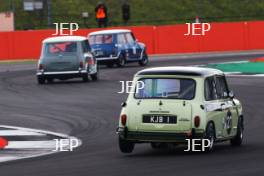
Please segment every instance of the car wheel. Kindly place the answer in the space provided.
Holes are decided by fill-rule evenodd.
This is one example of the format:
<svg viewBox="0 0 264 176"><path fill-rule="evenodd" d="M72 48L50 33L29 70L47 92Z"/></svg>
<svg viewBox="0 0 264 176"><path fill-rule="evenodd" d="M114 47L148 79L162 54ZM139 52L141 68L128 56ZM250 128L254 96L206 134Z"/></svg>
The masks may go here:
<svg viewBox="0 0 264 176"><path fill-rule="evenodd" d="M152 148L155 149L167 149L168 148L168 144L166 143L150 142L152 143L150 143Z"/></svg>
<svg viewBox="0 0 264 176"><path fill-rule="evenodd" d="M134 149L135 144L133 142L123 139L120 137L119 138L119 148L121 152L126 153L132 153L132 152Z"/></svg>
<svg viewBox="0 0 264 176"><path fill-rule="evenodd" d="M243 140L243 121L242 117L240 117L238 123L237 128L237 132L236 136L232 139L230 141L231 145L234 146L240 146L242 144Z"/></svg>
<svg viewBox="0 0 264 176"><path fill-rule="evenodd" d="M215 129L213 123L208 123L207 127L206 128L206 132L205 139L207 139L211 142L210 143L209 147L207 147L206 146L205 151L208 152L212 151L214 147L215 137Z"/></svg>
<svg viewBox="0 0 264 176"><path fill-rule="evenodd" d="M112 63L111 63L107 64L108 69L109 68L112 68L114 64Z"/></svg>
<svg viewBox="0 0 264 176"><path fill-rule="evenodd" d="M82 76L83 82L88 82L89 80L88 74L83 74Z"/></svg>
<svg viewBox="0 0 264 176"><path fill-rule="evenodd" d="M45 78L42 76L38 76L37 78L38 84L45 84Z"/></svg>
<svg viewBox="0 0 264 176"><path fill-rule="evenodd" d="M99 77L99 74L98 65L97 67L96 71L97 69L96 73L90 75L92 80L93 81L97 81Z"/></svg>
<svg viewBox="0 0 264 176"><path fill-rule="evenodd" d="M143 66L147 65L149 61L148 58L147 54L144 52L142 59L139 61L139 65L142 66Z"/></svg>
<svg viewBox="0 0 264 176"><path fill-rule="evenodd" d="M51 78L47 78L47 82L49 83L53 83L53 80L55 79Z"/></svg>
<svg viewBox="0 0 264 176"><path fill-rule="evenodd" d="M124 57L121 53L118 59L117 58L117 63L116 63L118 67L124 67L126 63L125 57Z"/></svg>

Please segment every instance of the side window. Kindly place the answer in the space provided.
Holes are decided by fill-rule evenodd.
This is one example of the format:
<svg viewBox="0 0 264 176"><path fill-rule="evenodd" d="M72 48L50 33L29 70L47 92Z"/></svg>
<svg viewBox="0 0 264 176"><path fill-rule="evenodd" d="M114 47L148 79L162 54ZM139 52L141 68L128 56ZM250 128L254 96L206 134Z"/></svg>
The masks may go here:
<svg viewBox="0 0 264 176"><path fill-rule="evenodd" d="M225 77L223 76L217 76L216 79L216 86L217 98L220 99L224 99L228 97L228 89Z"/></svg>
<svg viewBox="0 0 264 176"><path fill-rule="evenodd" d="M91 50L90 47L88 40L84 40L82 43L82 49L84 53L89 52Z"/></svg>
<svg viewBox="0 0 264 176"><path fill-rule="evenodd" d="M118 34L117 37L117 43L120 44L125 44L126 42L124 34Z"/></svg>
<svg viewBox="0 0 264 176"><path fill-rule="evenodd" d="M206 101L216 100L217 99L215 86L215 82L214 77L208 77L207 79L206 77L205 84L205 97Z"/></svg>
<svg viewBox="0 0 264 176"><path fill-rule="evenodd" d="M127 43L131 44L132 43L133 44L135 42L133 36L132 37L131 33L127 33L125 34L127 42Z"/></svg>
<svg viewBox="0 0 264 176"><path fill-rule="evenodd" d="M105 34L107 35L104 35L104 43L107 44L111 44L113 41L113 35L109 34Z"/></svg>

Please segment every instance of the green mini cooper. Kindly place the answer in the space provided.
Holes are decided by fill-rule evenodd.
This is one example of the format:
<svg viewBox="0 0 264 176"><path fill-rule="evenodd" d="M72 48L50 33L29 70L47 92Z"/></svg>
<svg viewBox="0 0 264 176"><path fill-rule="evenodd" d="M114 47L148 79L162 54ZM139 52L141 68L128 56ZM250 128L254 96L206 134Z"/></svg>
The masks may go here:
<svg viewBox="0 0 264 176"><path fill-rule="evenodd" d="M55 79L65 80L72 78L82 78L84 82L89 81L89 75L94 82L98 79L98 70L97 61L91 52L91 49L87 38L80 36L60 36L48 38L43 41L42 52L38 64L37 72L36 74L38 83L43 85L46 81L50 83Z"/></svg>
<svg viewBox="0 0 264 176"><path fill-rule="evenodd" d="M212 151L215 142L218 142L230 140L231 144L235 146L241 145L243 138L243 131L244 127L243 122L242 106L239 100L235 99L233 93L229 88L224 73L218 70L214 69L194 67L161 67L157 68L146 69L138 72L135 76L133 82L133 90L129 95L127 101L122 104L123 107L120 116L119 125L117 129L117 133L119 137L119 148L124 153L131 153L136 143L150 143L153 148L159 148L173 144L186 144L186 139L205 139L211 142L206 151ZM136 86L140 83L145 86Z"/></svg>

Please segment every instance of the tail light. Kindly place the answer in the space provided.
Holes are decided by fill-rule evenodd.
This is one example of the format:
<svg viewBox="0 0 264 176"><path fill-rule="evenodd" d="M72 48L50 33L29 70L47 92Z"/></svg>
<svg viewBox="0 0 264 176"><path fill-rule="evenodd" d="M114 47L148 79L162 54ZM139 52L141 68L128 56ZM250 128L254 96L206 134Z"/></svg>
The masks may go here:
<svg viewBox="0 0 264 176"><path fill-rule="evenodd" d="M122 116L121 114L121 123L124 127L125 126L127 121L127 117L124 113Z"/></svg>
<svg viewBox="0 0 264 176"><path fill-rule="evenodd" d="M88 61L89 66L90 65L94 65L94 59L93 58L89 58Z"/></svg>
<svg viewBox="0 0 264 176"><path fill-rule="evenodd" d="M194 124L196 128L200 126L200 117L199 116L195 116L194 120Z"/></svg>
<svg viewBox="0 0 264 176"><path fill-rule="evenodd" d="M38 67L39 70L43 70L44 68L43 64L39 64Z"/></svg>
<svg viewBox="0 0 264 176"><path fill-rule="evenodd" d="M81 61L79 65L80 68L83 68L84 65L85 64Z"/></svg>

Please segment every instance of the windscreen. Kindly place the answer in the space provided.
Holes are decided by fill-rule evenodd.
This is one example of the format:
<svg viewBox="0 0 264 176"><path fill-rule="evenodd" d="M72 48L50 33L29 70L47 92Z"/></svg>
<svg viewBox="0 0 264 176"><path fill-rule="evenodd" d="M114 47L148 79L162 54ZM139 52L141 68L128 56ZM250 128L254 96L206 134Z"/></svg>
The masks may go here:
<svg viewBox="0 0 264 176"><path fill-rule="evenodd" d="M95 35L89 36L89 42L91 45L98 44L109 44L113 43L113 36L110 34L104 34L100 35Z"/></svg>
<svg viewBox="0 0 264 176"><path fill-rule="evenodd" d="M46 55L50 55L67 54L75 54L77 51L77 43L75 42L59 42L57 43L49 43L45 44L45 53Z"/></svg>
<svg viewBox="0 0 264 176"><path fill-rule="evenodd" d="M140 79L144 84L143 88L138 90L135 94L135 98L144 99L158 98L173 99L182 99L189 100L194 98L195 94L195 89L196 85L194 80L190 79L179 79L151 78L148 78L144 79Z"/></svg>

